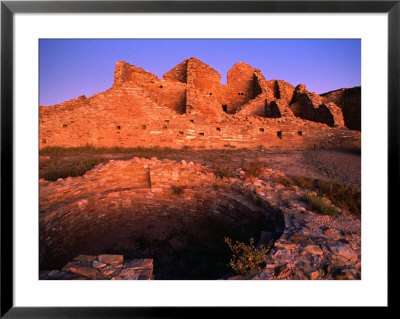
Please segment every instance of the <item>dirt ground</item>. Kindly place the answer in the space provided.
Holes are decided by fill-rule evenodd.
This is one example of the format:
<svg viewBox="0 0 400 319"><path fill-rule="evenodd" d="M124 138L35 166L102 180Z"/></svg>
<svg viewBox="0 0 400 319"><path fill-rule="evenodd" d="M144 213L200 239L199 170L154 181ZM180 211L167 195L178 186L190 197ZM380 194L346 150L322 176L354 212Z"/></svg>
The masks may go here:
<svg viewBox="0 0 400 319"><path fill-rule="evenodd" d="M243 167L247 164L257 160L265 163L266 167L281 171L288 175L295 175L339 182L361 187L361 151L358 149L278 149L256 148L254 149L232 149L216 150L196 149L183 149L172 152L155 152L155 154L148 154L144 155L132 153L122 154L83 154L62 156L58 155L56 159L57 165L68 166L72 166L79 160L95 160L97 159L105 161L113 159L129 159L135 156L142 157L148 157L155 156L161 159L166 158L178 161L183 160L196 162L211 168L214 166L228 166L235 170ZM54 160L53 156L40 156L40 176L46 170L47 164L50 160Z"/></svg>

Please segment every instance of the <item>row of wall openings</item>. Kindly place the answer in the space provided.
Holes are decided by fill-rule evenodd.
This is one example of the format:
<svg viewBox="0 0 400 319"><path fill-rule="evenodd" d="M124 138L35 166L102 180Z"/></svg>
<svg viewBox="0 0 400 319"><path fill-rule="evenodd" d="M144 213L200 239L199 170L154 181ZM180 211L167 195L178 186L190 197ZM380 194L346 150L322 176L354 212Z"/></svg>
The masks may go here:
<svg viewBox="0 0 400 319"><path fill-rule="evenodd" d="M205 134L202 132L199 133L200 136L204 136Z"/></svg>
<svg viewBox="0 0 400 319"><path fill-rule="evenodd" d="M216 128L217 131L221 131L221 128L219 127Z"/></svg>
<svg viewBox="0 0 400 319"><path fill-rule="evenodd" d="M260 133L261 132L264 132L264 128L259 128Z"/></svg>
<svg viewBox="0 0 400 319"><path fill-rule="evenodd" d="M300 137L301 136L303 135L302 131L298 131L297 133Z"/></svg>
<svg viewBox="0 0 400 319"><path fill-rule="evenodd" d="M238 95L244 95L244 93L243 92L239 92Z"/></svg>
<svg viewBox="0 0 400 319"><path fill-rule="evenodd" d="M194 120L192 119L189 120L191 121L189 122L194 123Z"/></svg>
<svg viewBox="0 0 400 319"><path fill-rule="evenodd" d="M119 126L116 126L116 129L119 130L121 129L121 126L117 125Z"/></svg>
<svg viewBox="0 0 400 319"><path fill-rule="evenodd" d="M282 137L282 131L278 131L277 133L277 137L281 139Z"/></svg>
<svg viewBox="0 0 400 319"><path fill-rule="evenodd" d="M160 85L159 88L163 88L163 85Z"/></svg>
<svg viewBox="0 0 400 319"><path fill-rule="evenodd" d="M183 131L179 131L179 134L182 135L185 133Z"/></svg>
<svg viewBox="0 0 400 319"><path fill-rule="evenodd" d="M227 113L227 105L222 105L222 108L225 113Z"/></svg>
<svg viewBox="0 0 400 319"><path fill-rule="evenodd" d="M209 93L210 96L212 96L212 93Z"/></svg>

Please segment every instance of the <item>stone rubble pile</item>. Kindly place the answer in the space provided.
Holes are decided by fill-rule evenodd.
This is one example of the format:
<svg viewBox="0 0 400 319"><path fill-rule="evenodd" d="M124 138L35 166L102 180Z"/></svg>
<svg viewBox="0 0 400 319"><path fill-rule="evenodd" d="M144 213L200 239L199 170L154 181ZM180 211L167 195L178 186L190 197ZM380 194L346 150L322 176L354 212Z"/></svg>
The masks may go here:
<svg viewBox="0 0 400 319"><path fill-rule="evenodd" d="M84 255L80 255L74 258L73 261L67 263L61 270L43 271L40 274L39 278L43 280L127 280L149 280L154 279L153 274L153 259L142 259L124 260L123 255L117 255L103 254L98 256Z"/></svg>
<svg viewBox="0 0 400 319"><path fill-rule="evenodd" d="M308 205L299 199L310 191L295 186L287 187L273 181L278 177L285 177L284 173L266 168L261 180L246 177L244 171L238 168L237 172L241 179L234 182L252 191L267 201L273 206L281 210L285 219L285 230L281 237L274 243L274 247L267 259L265 269L257 272L253 272L244 277L237 276L232 279L335 279L361 279L361 219L348 212L337 208L341 214L336 217L320 214L309 210ZM268 234L262 234L261 238L268 238Z"/></svg>

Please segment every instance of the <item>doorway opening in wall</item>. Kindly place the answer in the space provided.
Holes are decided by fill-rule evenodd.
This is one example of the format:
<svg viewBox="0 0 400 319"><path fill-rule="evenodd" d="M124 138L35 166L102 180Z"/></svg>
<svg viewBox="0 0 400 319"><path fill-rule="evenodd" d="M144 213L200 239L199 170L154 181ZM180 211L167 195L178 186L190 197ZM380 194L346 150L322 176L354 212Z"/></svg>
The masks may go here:
<svg viewBox="0 0 400 319"><path fill-rule="evenodd" d="M222 108L225 113L227 113L227 105L222 105Z"/></svg>

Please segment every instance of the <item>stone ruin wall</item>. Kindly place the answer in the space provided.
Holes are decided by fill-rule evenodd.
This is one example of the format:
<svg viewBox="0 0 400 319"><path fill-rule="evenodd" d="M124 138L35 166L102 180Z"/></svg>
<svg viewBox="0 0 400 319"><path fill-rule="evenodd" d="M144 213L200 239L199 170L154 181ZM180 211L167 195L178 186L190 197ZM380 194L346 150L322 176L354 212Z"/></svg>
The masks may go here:
<svg viewBox="0 0 400 319"><path fill-rule="evenodd" d="M339 140L341 145L360 146L360 134L344 127L345 122L340 107L317 94L308 92L303 84L295 88L287 82L279 80L266 81L261 72L245 63L238 63L228 73L228 83L222 86L220 74L196 58L189 58L165 74L162 79L140 68L121 61L116 64L113 87L108 90L88 98L84 96L57 105L39 108L40 128L40 148L48 146L61 146L66 147L92 145L100 147L122 146L120 147L157 146L180 147L184 146L220 148L225 146L248 147L260 145L266 146L301 147L327 146L334 145Z"/></svg>
<svg viewBox="0 0 400 319"><path fill-rule="evenodd" d="M247 176L240 168L236 171L238 178L219 179L205 167L191 162L134 158L127 161L112 161L98 165L83 176L50 182L40 179L40 186L40 259L50 252L51 259L60 254L65 259L59 267L79 254L104 254L103 247L98 247L99 242L105 235L105 231L121 227L121 232L114 232L113 236L119 237L125 231L134 229L139 225L145 229L148 223L157 225L157 229L152 228L148 234L164 241L163 233L171 224L171 218L173 213L175 223L188 228L195 225L193 229L203 230L211 227L201 227L201 219L205 212L207 217L224 215L225 224L231 224L246 227L243 223L245 215L256 213L262 210L270 219L263 226L274 225L273 229L261 228L258 244L267 244L274 231L281 237L276 238L273 249L267 260L267 266L249 277L238 279L361 279L361 219L343 210L339 217L323 215L310 211L308 206L298 199L310 191L296 187L286 187L276 182L276 177L285 177L283 173L265 168L262 181ZM184 192L179 197L173 193L170 185L179 185L184 187ZM79 242L88 245L86 253L80 245L77 251L73 249ZM172 240L170 244L179 249L182 240ZM254 197L261 200L268 205L264 207L254 202ZM138 256L134 258L151 258L147 256ZM243 189L245 196L237 191ZM170 227L169 231L177 232ZM208 207L209 211L202 209Z"/></svg>
<svg viewBox="0 0 400 319"><path fill-rule="evenodd" d="M353 87L355 88L337 90L321 94L321 97L327 102L332 102L339 106L342 110L345 124L349 129L361 131L361 87Z"/></svg>
<svg viewBox="0 0 400 319"><path fill-rule="evenodd" d="M229 221L237 234L245 238L248 234L241 234L241 228L256 217L262 208L254 203L253 199L232 190L228 192L214 187L216 182L229 185L229 181L219 181L212 172L198 164L182 162L178 163L170 160L146 159L134 158L128 161L111 161L105 164L100 164L81 177L61 179L55 182L40 180L40 216L40 261L52 260L64 263L79 254L100 254L110 247L110 240L122 243L130 242L129 237L131 233L139 234L148 230L147 237L165 241L168 234L176 232L175 228L191 229L192 234L197 231L201 237L208 231L200 225L211 218ZM281 234L283 230L283 217L276 212L269 211L263 218L266 229L272 231L271 227ZM178 195L174 194L172 186L184 188L183 194Z"/></svg>

